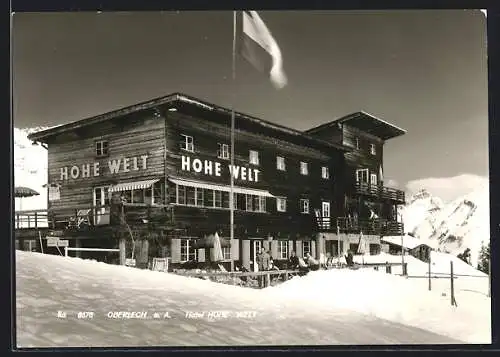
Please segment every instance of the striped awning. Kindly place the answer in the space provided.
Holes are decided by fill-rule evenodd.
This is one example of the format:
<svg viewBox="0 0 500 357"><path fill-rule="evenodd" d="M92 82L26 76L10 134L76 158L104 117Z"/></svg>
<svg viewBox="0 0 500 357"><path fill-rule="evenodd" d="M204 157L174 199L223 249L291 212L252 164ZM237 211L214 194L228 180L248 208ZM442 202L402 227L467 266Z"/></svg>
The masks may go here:
<svg viewBox="0 0 500 357"><path fill-rule="evenodd" d="M149 180L138 181L119 183L110 187L108 192L118 192L132 190L149 188L154 184L160 180L158 179L153 179Z"/></svg>
<svg viewBox="0 0 500 357"><path fill-rule="evenodd" d="M213 184L205 182L175 178L168 178L172 183L184 186L215 190L219 191L230 192L231 189L229 185L221 185ZM274 197L269 191L249 188L246 188L235 186L233 188L233 193L238 193L252 195L268 197Z"/></svg>

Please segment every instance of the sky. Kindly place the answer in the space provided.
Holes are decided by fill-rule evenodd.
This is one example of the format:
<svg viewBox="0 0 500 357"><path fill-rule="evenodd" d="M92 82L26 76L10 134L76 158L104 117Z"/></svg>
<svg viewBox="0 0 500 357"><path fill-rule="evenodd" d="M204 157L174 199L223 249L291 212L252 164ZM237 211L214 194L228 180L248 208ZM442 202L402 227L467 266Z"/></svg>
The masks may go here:
<svg viewBox="0 0 500 357"><path fill-rule="evenodd" d="M363 110L407 130L406 135L386 141L384 155L384 176L388 184L412 192L424 187L446 201L466 193L488 180L488 111L486 17L480 10L406 10L399 11L299 11L259 12L281 48L288 85L279 91L274 88L266 75L257 71L242 58L237 57L235 82L231 80L232 12L212 12L22 13L14 14L12 31L14 126L18 128L60 125L175 92L182 92L228 108L234 103L236 110L300 130L304 130L353 112Z"/></svg>

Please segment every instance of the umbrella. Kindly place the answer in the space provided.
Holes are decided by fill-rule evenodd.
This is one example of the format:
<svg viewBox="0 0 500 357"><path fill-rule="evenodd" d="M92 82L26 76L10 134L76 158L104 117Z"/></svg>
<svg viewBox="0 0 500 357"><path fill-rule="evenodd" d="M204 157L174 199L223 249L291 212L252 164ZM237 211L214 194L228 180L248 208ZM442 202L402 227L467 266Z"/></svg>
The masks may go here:
<svg viewBox="0 0 500 357"><path fill-rule="evenodd" d="M40 195L39 194L38 192L30 188L26 187L15 187L14 191L15 197L20 198L36 196Z"/></svg>
<svg viewBox="0 0 500 357"><path fill-rule="evenodd" d="M210 259L214 262L219 262L223 260L224 260L224 258L222 250L220 237L218 236L217 231L214 236L214 247L212 250L212 259Z"/></svg>
<svg viewBox="0 0 500 357"><path fill-rule="evenodd" d="M16 198L20 198L19 203L20 201L20 208L22 211L22 198L36 196L40 195L39 194L38 192L30 188L26 187L18 186L20 187L15 187L14 192L15 199Z"/></svg>

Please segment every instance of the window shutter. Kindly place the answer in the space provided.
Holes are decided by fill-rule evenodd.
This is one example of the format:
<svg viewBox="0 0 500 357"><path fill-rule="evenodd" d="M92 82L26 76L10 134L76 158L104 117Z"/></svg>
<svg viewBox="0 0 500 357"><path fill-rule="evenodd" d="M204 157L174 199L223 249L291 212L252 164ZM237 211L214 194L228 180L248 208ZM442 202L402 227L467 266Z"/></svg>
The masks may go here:
<svg viewBox="0 0 500 357"><path fill-rule="evenodd" d="M239 239L235 239L231 240L231 259L234 260L239 260Z"/></svg>
<svg viewBox="0 0 500 357"><path fill-rule="evenodd" d="M303 240L296 240L296 255L300 257L302 257L303 256L302 241Z"/></svg>
<svg viewBox="0 0 500 357"><path fill-rule="evenodd" d="M316 241L313 240L310 242L311 246L311 251L310 253L312 257L316 258L317 254L316 249Z"/></svg>
<svg viewBox="0 0 500 357"><path fill-rule="evenodd" d="M199 249L198 250L198 262L205 262L205 250L206 252L205 248L201 248Z"/></svg>
<svg viewBox="0 0 500 357"><path fill-rule="evenodd" d="M277 240L273 240L272 242L271 240L271 255L273 258L274 259L280 259L280 257L278 255L278 242Z"/></svg>
<svg viewBox="0 0 500 357"><path fill-rule="evenodd" d="M250 269L250 259L251 261L250 252L250 240L246 240L246 239L241 242L242 244L242 250L241 265L248 269Z"/></svg>
<svg viewBox="0 0 500 357"><path fill-rule="evenodd" d="M294 241L290 240L288 242L288 255L290 256L292 251L294 250L293 242Z"/></svg>
<svg viewBox="0 0 500 357"><path fill-rule="evenodd" d="M270 249L269 245L269 241L268 240L264 240L263 245L263 246L266 251Z"/></svg>
<svg viewBox="0 0 500 357"><path fill-rule="evenodd" d="M181 252L181 248L180 239L172 239L171 248L172 263L178 263L180 262Z"/></svg>

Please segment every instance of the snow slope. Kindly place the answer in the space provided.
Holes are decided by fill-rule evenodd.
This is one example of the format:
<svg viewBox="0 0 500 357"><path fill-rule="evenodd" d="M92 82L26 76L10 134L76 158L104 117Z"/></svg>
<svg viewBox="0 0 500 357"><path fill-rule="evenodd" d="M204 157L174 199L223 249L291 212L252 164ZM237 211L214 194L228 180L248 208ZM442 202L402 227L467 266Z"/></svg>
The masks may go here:
<svg viewBox="0 0 500 357"><path fill-rule="evenodd" d="M490 339L489 299L484 294L461 291L457 292L458 307L451 307L447 298L442 296L439 289L428 292L421 279L412 280L367 269L353 270L336 270L313 272L304 277L296 277L278 286L259 290L219 284L203 280L79 259L16 251L16 275L17 341L19 346L76 346L245 345L392 344L457 343L462 340L471 343L488 343ZM109 311L148 311L150 319L118 320L106 317ZM211 320L205 317L194 320L186 317L186 311L206 312L215 310L229 311L232 315L226 318ZM91 311L95 314L92 320L77 319L77 312ZM151 319L153 312L169 313L171 319ZM243 318L234 315L242 311L254 311L256 316ZM57 311L67 311L67 318L57 318Z"/></svg>
<svg viewBox="0 0 500 357"><path fill-rule="evenodd" d="M489 208L489 187L485 185L478 188L474 191L447 204L443 205L441 200L432 196L426 191L422 191L411 198L407 206L402 209L405 226L405 230L420 239L431 240L438 244L441 250L456 255L463 252L468 247L471 251L471 265L477 266L478 256L482 243L487 244L490 239Z"/></svg>

